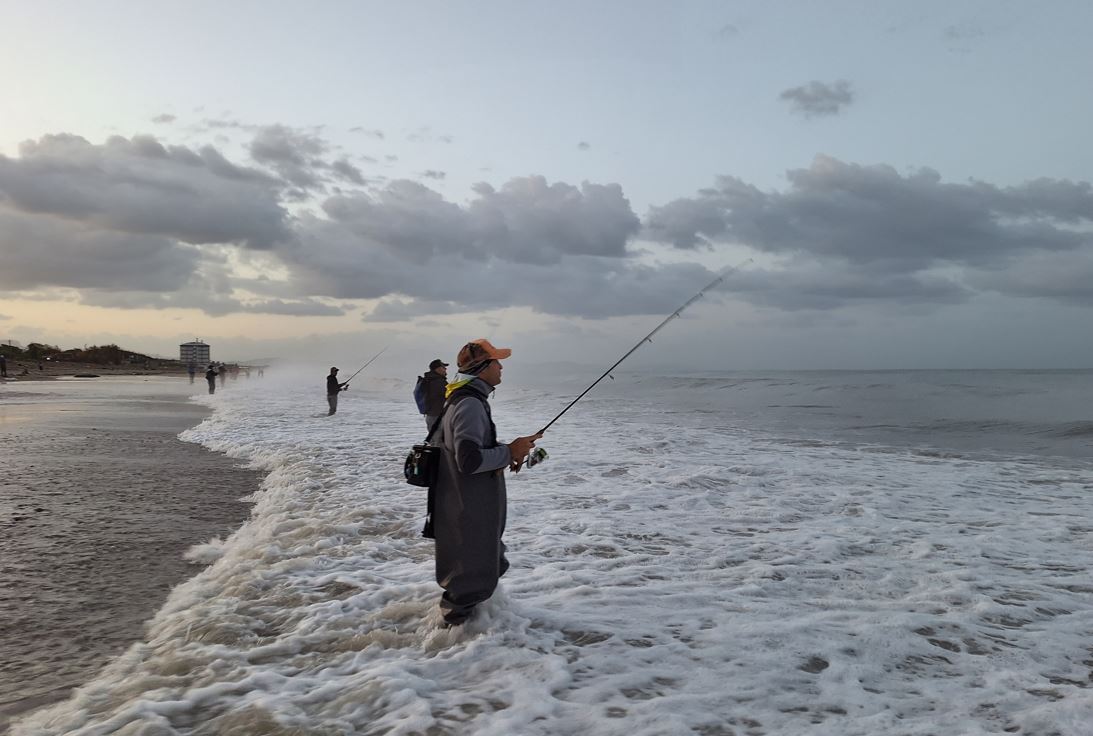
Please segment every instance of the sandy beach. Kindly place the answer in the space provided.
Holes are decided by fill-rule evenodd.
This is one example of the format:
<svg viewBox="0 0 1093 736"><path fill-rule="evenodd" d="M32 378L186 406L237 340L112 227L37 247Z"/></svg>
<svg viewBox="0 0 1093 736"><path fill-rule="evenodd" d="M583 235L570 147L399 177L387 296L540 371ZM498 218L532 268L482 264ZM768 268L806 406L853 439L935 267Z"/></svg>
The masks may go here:
<svg viewBox="0 0 1093 736"><path fill-rule="evenodd" d="M117 377L80 381L57 378L73 366L51 366L39 376L59 379L46 382L4 382L0 390L0 617L6 623L0 629L0 733L5 733L12 717L63 698L144 633L142 623L161 606L170 588L199 571L182 557L189 546L231 533L249 514L250 504L239 500L257 490L259 473L237 467L237 462L176 438L179 432L200 422L209 411L187 400L192 391L185 378Z"/></svg>

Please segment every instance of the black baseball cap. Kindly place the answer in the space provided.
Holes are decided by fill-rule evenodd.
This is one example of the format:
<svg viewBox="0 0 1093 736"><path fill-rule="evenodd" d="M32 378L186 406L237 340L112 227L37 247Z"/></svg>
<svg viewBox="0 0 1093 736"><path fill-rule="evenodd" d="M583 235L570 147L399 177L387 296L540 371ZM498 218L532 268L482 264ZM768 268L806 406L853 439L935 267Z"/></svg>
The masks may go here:
<svg viewBox="0 0 1093 736"><path fill-rule="evenodd" d="M438 358L431 361L429 365L429 370L434 370L438 367L442 366L446 367L450 364L445 363Z"/></svg>

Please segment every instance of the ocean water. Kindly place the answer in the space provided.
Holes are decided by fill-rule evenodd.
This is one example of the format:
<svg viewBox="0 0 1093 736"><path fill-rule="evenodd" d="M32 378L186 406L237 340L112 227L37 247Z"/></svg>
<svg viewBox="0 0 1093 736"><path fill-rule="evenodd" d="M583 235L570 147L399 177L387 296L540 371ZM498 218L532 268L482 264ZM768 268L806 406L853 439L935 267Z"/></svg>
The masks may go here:
<svg viewBox="0 0 1093 736"><path fill-rule="evenodd" d="M268 472L249 521L233 535L191 548L187 556L209 566L173 591L139 642L68 699L16 723L15 734L655 734L1089 734L1093 713L1093 376L1089 372L960 372L615 375L561 420L540 443L551 455L543 465L510 477L508 542L512 567L478 617L460 629L439 629L430 542L418 536L426 498L401 478L403 456L426 433L405 380L374 378L344 394L336 417L326 417L321 378L275 375L196 399L216 412L182 438L232 455ZM503 384L493 402L500 437L529 433L543 425L583 386L574 378L535 386Z"/></svg>

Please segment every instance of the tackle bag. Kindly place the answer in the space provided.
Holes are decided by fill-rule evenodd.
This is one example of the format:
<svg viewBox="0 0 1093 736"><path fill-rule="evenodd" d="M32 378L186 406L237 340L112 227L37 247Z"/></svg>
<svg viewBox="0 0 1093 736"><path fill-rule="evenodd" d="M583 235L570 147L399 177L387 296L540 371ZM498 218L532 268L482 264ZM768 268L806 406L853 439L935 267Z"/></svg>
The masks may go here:
<svg viewBox="0 0 1093 736"><path fill-rule="evenodd" d="M422 536L430 539L434 538L432 517L434 508L434 490L440 462L442 462L442 449L438 446L430 445L429 441L442 421L444 412L442 412L430 429L423 444L413 446L404 463L404 476L410 485L428 488L427 503L427 514L422 532Z"/></svg>
<svg viewBox="0 0 1093 736"><path fill-rule="evenodd" d="M408 483L414 486L428 488L427 511L422 534L424 538L435 539L433 528L433 516L435 501L435 487L440 465L443 460L441 446L428 444L442 421L449 407L472 395L463 391L456 391L446 402L443 410L430 428L423 444L414 445L407 457L404 466L404 474ZM490 427L492 445L496 445L496 429L491 418ZM489 408L484 398L478 397L485 407Z"/></svg>
<svg viewBox="0 0 1093 736"><path fill-rule="evenodd" d="M413 446L405 461L404 468L404 473L406 480L410 485L429 488L435 484L441 453L440 447L425 444Z"/></svg>

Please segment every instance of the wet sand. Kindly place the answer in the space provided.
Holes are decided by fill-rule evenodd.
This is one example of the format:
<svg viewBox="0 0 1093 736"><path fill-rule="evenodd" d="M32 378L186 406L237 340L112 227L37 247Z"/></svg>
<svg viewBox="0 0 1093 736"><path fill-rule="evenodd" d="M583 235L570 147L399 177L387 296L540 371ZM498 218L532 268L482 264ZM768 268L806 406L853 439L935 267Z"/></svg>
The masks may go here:
<svg viewBox="0 0 1093 736"><path fill-rule="evenodd" d="M209 412L187 400L193 390L185 379L97 379L129 382L115 397L110 384L96 385L90 394L81 387L39 383L51 392L45 404L40 393L9 384L0 387L0 622L0 734L6 733L12 717L61 699L143 635L143 624L163 603L170 589L200 570L181 557L190 546L230 533L248 517L251 505L239 500L258 489L260 473L236 467L236 461L177 439L177 433L200 422Z"/></svg>

